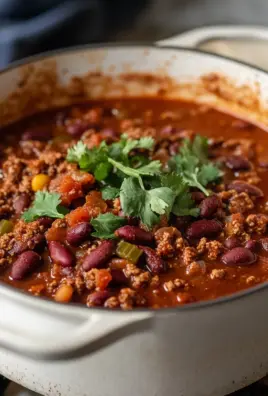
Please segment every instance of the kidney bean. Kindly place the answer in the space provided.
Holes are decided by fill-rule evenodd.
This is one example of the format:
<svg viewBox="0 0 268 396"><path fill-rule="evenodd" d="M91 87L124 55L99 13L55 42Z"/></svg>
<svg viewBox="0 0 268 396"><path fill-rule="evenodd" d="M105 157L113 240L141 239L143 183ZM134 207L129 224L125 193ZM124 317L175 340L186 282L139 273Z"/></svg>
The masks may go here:
<svg viewBox="0 0 268 396"><path fill-rule="evenodd" d="M49 251L51 259L56 263L62 266L63 267L70 267L74 265L75 263L74 257L71 251L61 243L57 241L50 241L48 244Z"/></svg>
<svg viewBox="0 0 268 396"><path fill-rule="evenodd" d="M259 198L264 196L263 191L259 188L255 186L245 182L237 180L229 184L227 187L228 190L234 190L238 192L238 193L245 192L252 196L259 197Z"/></svg>
<svg viewBox="0 0 268 396"><path fill-rule="evenodd" d="M10 250L9 253L11 256L20 254L24 252L28 249L27 243L25 242L20 242L16 241L13 246Z"/></svg>
<svg viewBox="0 0 268 396"><path fill-rule="evenodd" d="M193 218L190 216L177 216L175 219L174 223L176 227L179 231L184 232L192 221Z"/></svg>
<svg viewBox="0 0 268 396"><path fill-rule="evenodd" d="M92 226L87 222L83 222L67 230L66 239L69 244L73 246L78 246L88 238L92 230Z"/></svg>
<svg viewBox="0 0 268 396"><path fill-rule="evenodd" d="M200 205L200 216L203 217L208 218L215 214L215 213L221 206L221 201L218 197L217 195L211 195L203 200Z"/></svg>
<svg viewBox="0 0 268 396"><path fill-rule="evenodd" d="M85 257L84 261L82 266L85 271L88 271L93 268L100 268L104 266L108 260L112 257L114 250L114 245L113 241L107 240L108 241L103 241L99 246Z"/></svg>
<svg viewBox="0 0 268 396"><path fill-rule="evenodd" d="M32 127L34 128L30 128L23 133L21 139L25 141L28 140L47 141L51 139L52 135L51 131L49 129L41 127Z"/></svg>
<svg viewBox="0 0 268 396"><path fill-rule="evenodd" d="M199 239L203 237L213 238L214 237L218 236L221 232L223 227L221 223L219 221L215 220L207 220L203 219L205 220L199 220L192 223L187 229L186 234L189 239Z"/></svg>
<svg viewBox="0 0 268 396"><path fill-rule="evenodd" d="M248 240L245 245L245 249L246 248L252 251L257 251L259 247L259 242L256 240Z"/></svg>
<svg viewBox="0 0 268 396"><path fill-rule="evenodd" d="M257 258L257 256L250 250L244 247L236 247L224 254L221 258L221 260L225 265L230 266L239 266L250 265L256 262Z"/></svg>
<svg viewBox="0 0 268 396"><path fill-rule="evenodd" d="M139 222L139 218L137 217L125 216L124 212L121 209L118 214L118 216L122 217L126 219L128 223L128 225L134 226L138 226Z"/></svg>
<svg viewBox="0 0 268 396"><path fill-rule="evenodd" d="M86 130L90 128L90 125L88 121L78 119L71 123L72 124L67 125L66 130L68 134L74 137L80 137Z"/></svg>
<svg viewBox="0 0 268 396"><path fill-rule="evenodd" d="M227 167L235 171L243 170L247 170L250 169L251 166L249 161L245 158L241 156L229 156L228 158L227 156L226 163L225 161Z"/></svg>
<svg viewBox="0 0 268 396"><path fill-rule="evenodd" d="M139 246L140 249L144 251L146 264L149 270L152 274L158 274L166 272L168 269L166 262L156 254L156 252L152 249L148 247L143 246Z"/></svg>
<svg viewBox="0 0 268 396"><path fill-rule="evenodd" d="M145 244L149 244L153 242L153 234L150 232L145 231L138 227L134 226L127 225L120 228L115 231L115 235L129 242L136 243Z"/></svg>
<svg viewBox="0 0 268 396"><path fill-rule="evenodd" d="M268 252L268 238L262 238L260 241L261 245L264 250Z"/></svg>
<svg viewBox="0 0 268 396"><path fill-rule="evenodd" d="M111 269L112 281L112 285L124 285L128 283L128 280L123 271L119 269Z"/></svg>
<svg viewBox="0 0 268 396"><path fill-rule="evenodd" d="M30 198L28 194L26 193L22 193L15 198L13 202L13 207L14 209L16 214L19 215L30 205Z"/></svg>
<svg viewBox="0 0 268 396"><path fill-rule="evenodd" d="M116 140L117 137L117 133L113 129L109 128L106 128L100 131L102 132L100 133L103 139L104 139L108 142L112 142Z"/></svg>
<svg viewBox="0 0 268 396"><path fill-rule="evenodd" d="M45 229L49 228L55 219L54 218L44 217L46 216L42 217L41 217L37 220L41 226L42 225L45 228L47 228Z"/></svg>
<svg viewBox="0 0 268 396"><path fill-rule="evenodd" d="M45 235L40 233L39 233L35 235L31 238L31 241L30 239L32 246L33 244L33 249L36 249L44 246L45 240Z"/></svg>
<svg viewBox="0 0 268 396"><path fill-rule="evenodd" d="M11 271L11 277L15 280L19 280L23 279L26 275L34 270L41 261L41 257L36 253L32 251L26 251L22 253L21 253L15 262L13 263Z"/></svg>
<svg viewBox="0 0 268 396"><path fill-rule="evenodd" d="M40 248L44 246L45 238L43 234L37 234L27 241L16 241L14 245L10 251L9 252L10 255L15 255L20 254L24 252L29 249L35 250L39 250Z"/></svg>
<svg viewBox="0 0 268 396"><path fill-rule="evenodd" d="M240 240L236 237L234 236L230 236L232 237L228 237L224 242L225 247L230 250L230 249L234 249L233 248L241 246L241 244Z"/></svg>
<svg viewBox="0 0 268 396"><path fill-rule="evenodd" d="M102 306L107 299L111 296L111 293L105 290L101 291L97 291L93 293L88 296L88 301L89 305L94 306Z"/></svg>
<svg viewBox="0 0 268 396"><path fill-rule="evenodd" d="M203 200L205 199L205 194L200 191L194 191L196 192L192 192L191 195L192 201L193 199L196 203L200 203Z"/></svg>

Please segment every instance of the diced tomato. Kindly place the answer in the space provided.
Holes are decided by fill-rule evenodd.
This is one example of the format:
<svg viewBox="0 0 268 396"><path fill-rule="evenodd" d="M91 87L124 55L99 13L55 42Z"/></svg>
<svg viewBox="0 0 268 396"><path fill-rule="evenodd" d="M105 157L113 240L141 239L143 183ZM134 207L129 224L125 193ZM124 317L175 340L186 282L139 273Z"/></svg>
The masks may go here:
<svg viewBox="0 0 268 396"><path fill-rule="evenodd" d="M95 179L93 175L87 172L81 171L74 174L73 179L79 182L84 186L85 185L91 185L95 183Z"/></svg>
<svg viewBox="0 0 268 396"><path fill-rule="evenodd" d="M91 149L92 148L100 145L103 139L102 138L100 134L94 133L86 140L86 144L89 149Z"/></svg>
<svg viewBox="0 0 268 396"><path fill-rule="evenodd" d="M82 183L79 181L75 180L69 175L65 175L62 179L58 188L58 190L61 195L62 204L65 205L69 205L72 201L73 200L83 196Z"/></svg>
<svg viewBox="0 0 268 396"><path fill-rule="evenodd" d="M66 237L66 228L51 227L46 233L46 237L47 241L61 241L61 242L65 241Z"/></svg>
<svg viewBox="0 0 268 396"><path fill-rule="evenodd" d="M101 269L97 272L96 277L96 287L100 290L105 290L110 282L111 282L112 278L112 277L110 273L107 269Z"/></svg>
<svg viewBox="0 0 268 396"><path fill-rule="evenodd" d="M66 219L69 226L73 226L79 223L83 222L87 222L91 219L88 208L86 206L82 206L77 208L72 211L67 215L66 214Z"/></svg>
<svg viewBox="0 0 268 396"><path fill-rule="evenodd" d="M100 213L104 213L106 212L108 207L106 203L102 198L101 192L97 191L93 191L91 192L86 197L86 202L85 206L87 207L91 218L97 217Z"/></svg>

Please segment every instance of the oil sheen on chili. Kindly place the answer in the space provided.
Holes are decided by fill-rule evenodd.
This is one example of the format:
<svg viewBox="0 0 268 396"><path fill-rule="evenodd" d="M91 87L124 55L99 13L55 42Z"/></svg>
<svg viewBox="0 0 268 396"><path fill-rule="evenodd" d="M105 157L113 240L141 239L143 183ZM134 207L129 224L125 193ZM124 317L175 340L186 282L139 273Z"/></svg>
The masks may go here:
<svg viewBox="0 0 268 396"><path fill-rule="evenodd" d="M155 99L134 98L128 99L92 102L34 116L2 130L1 157L0 214L0 281L35 295L47 297L60 302L75 302L93 306L124 309L171 307L232 294L268 280L268 239L267 235L268 213L268 134L257 126L210 108L186 102Z"/></svg>

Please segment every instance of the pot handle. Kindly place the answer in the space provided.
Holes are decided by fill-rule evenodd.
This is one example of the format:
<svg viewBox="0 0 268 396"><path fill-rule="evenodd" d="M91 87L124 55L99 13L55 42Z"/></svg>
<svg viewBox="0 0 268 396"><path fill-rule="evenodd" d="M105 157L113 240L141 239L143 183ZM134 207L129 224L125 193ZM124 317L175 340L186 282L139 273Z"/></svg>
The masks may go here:
<svg viewBox="0 0 268 396"><path fill-rule="evenodd" d="M241 25L235 26L229 25L224 25L222 26L212 26L201 28L194 29L181 34L177 35L171 37L157 42L156 44L160 46L180 46L192 48L198 47L202 43L213 39L242 38L257 39L264 40L268 40L268 31L267 27L253 26Z"/></svg>
<svg viewBox="0 0 268 396"><path fill-rule="evenodd" d="M153 324L153 313L149 311L134 311L130 312L110 311L103 309L92 309L64 304L57 304L23 295L15 291L8 290L9 298L5 298L5 286L0 286L0 347L26 357L43 360L54 360L71 359L90 354L106 346L135 332L145 331L151 328ZM19 294L19 301L16 300Z"/></svg>

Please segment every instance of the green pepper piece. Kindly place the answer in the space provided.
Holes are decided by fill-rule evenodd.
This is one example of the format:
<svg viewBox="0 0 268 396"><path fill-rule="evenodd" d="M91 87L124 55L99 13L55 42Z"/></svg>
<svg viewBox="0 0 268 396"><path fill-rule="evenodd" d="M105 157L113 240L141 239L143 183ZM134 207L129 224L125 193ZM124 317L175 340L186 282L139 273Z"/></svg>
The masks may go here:
<svg viewBox="0 0 268 396"><path fill-rule="evenodd" d="M14 226L13 222L9 220L4 220L4 219L0 221L0 236L1 236L12 231Z"/></svg>
<svg viewBox="0 0 268 396"><path fill-rule="evenodd" d="M121 240L118 245L116 250L116 254L121 258L126 259L134 263L135 264L138 260L141 255L142 255L143 251L136 246L127 242Z"/></svg>

